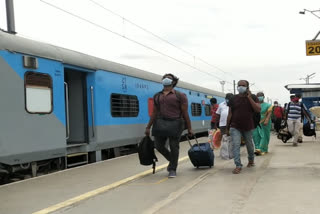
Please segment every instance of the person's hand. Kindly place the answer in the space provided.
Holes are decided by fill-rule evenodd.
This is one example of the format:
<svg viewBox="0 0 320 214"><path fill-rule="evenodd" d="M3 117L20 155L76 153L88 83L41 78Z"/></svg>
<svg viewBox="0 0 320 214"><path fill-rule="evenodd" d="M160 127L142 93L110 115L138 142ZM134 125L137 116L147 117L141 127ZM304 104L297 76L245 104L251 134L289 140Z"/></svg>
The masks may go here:
<svg viewBox="0 0 320 214"><path fill-rule="evenodd" d="M267 126L268 125L268 121L265 120L263 123L264 126Z"/></svg>
<svg viewBox="0 0 320 214"><path fill-rule="evenodd" d="M194 136L194 134L192 130L190 129L188 129L188 136L190 137Z"/></svg>
<svg viewBox="0 0 320 214"><path fill-rule="evenodd" d="M146 128L145 130L145 134L146 136L150 136L150 128Z"/></svg>
<svg viewBox="0 0 320 214"><path fill-rule="evenodd" d="M251 91L248 89L247 92L247 97L249 97L249 99L252 95Z"/></svg>
<svg viewBox="0 0 320 214"><path fill-rule="evenodd" d="M230 136L230 129L227 129L226 132L227 136Z"/></svg>

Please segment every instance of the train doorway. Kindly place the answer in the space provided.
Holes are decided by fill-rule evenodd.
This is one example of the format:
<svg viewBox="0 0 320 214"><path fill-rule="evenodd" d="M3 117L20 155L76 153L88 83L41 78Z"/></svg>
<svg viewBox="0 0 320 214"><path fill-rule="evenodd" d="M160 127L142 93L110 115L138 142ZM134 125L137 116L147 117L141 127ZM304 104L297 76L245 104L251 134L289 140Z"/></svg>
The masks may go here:
<svg viewBox="0 0 320 214"><path fill-rule="evenodd" d="M67 144L70 145L79 144L83 144L88 143L88 122L87 105L86 82L86 77L87 73L66 68L64 73L65 81L65 99L66 107L65 105L66 111L66 134Z"/></svg>

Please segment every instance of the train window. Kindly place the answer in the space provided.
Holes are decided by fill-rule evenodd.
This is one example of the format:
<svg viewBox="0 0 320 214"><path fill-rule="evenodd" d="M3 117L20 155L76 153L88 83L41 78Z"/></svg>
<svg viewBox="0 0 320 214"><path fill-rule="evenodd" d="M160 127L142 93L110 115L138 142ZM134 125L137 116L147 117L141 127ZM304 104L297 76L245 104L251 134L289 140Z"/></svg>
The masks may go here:
<svg viewBox="0 0 320 214"><path fill-rule="evenodd" d="M47 114L51 113L53 108L52 89L52 80L50 76L51 75L41 73L33 72L26 72L25 75L25 107L27 112L35 114L39 113L43 114Z"/></svg>
<svg viewBox="0 0 320 214"><path fill-rule="evenodd" d="M137 117L139 112L139 102L137 96L132 95L116 94L111 94L111 111L112 117Z"/></svg>
<svg viewBox="0 0 320 214"><path fill-rule="evenodd" d="M206 104L205 107L205 115L207 116L211 116L211 112L210 109L211 111L210 107L212 107L208 104Z"/></svg>
<svg viewBox="0 0 320 214"><path fill-rule="evenodd" d="M202 108L201 109L201 104L199 103L191 103L191 110L192 116L201 116Z"/></svg>

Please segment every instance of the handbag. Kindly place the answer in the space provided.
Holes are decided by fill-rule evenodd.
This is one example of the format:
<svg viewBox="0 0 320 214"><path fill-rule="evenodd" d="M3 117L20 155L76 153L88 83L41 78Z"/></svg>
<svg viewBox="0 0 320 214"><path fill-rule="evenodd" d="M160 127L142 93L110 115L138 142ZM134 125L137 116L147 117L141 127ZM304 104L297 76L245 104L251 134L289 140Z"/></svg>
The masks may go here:
<svg viewBox="0 0 320 214"><path fill-rule="evenodd" d="M185 123L184 119L180 118L176 119L162 118L156 118L153 124L152 129L152 134L153 136L172 137L179 137L182 133L185 127Z"/></svg>

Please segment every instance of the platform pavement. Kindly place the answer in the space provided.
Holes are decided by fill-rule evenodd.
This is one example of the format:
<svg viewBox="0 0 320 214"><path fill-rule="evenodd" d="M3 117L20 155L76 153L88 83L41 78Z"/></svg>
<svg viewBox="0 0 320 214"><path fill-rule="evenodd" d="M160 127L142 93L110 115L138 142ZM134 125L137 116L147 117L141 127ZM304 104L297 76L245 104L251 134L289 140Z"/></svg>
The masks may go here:
<svg viewBox="0 0 320 214"><path fill-rule="evenodd" d="M319 199L320 185L319 179L320 173L320 143L306 137L304 143L294 148L291 143L284 144L272 135L269 154L262 156L256 157L256 166L252 168L244 168L241 174L235 176L231 172L234 167L233 161L225 161L217 157L215 167L211 169L204 169L198 170L191 167L189 162L180 163L178 178L163 180L167 173L162 172L149 176L100 195L61 212L65 214L82 214L94 212L95 214L112 213L122 214L129 213L156 214L179 213L187 214L208 213L231 214L265 214L320 213ZM246 164L246 154L242 152L242 162Z"/></svg>
<svg viewBox="0 0 320 214"><path fill-rule="evenodd" d="M61 171L59 172L22 181L0 186L0 199L1 203L0 210L1 214L22 214L32 213L85 193L107 185L112 184L118 181L151 169L151 166L140 166L137 154L131 154L133 155L124 156L79 167ZM180 147L180 157L187 155L187 151L190 147L187 142L181 142ZM158 160L157 167L168 162L160 154L156 153L159 161ZM199 138L199 142L207 141L207 137Z"/></svg>

